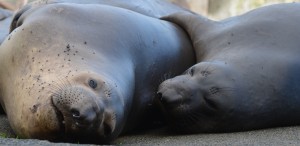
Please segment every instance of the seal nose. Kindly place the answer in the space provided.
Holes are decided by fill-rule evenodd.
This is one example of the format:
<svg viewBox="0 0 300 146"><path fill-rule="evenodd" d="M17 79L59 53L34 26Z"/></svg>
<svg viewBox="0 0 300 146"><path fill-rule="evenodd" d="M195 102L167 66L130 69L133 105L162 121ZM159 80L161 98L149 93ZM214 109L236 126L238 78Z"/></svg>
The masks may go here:
<svg viewBox="0 0 300 146"><path fill-rule="evenodd" d="M72 107L70 111L70 115L72 116L72 119L75 125L81 127L88 126L93 124L97 118L97 112L98 112L96 108L96 110L92 107Z"/></svg>
<svg viewBox="0 0 300 146"><path fill-rule="evenodd" d="M157 96L162 104L165 106L170 106L172 103L171 99L172 101L172 97L168 97L163 95L163 93L159 92L157 92Z"/></svg>
<svg viewBox="0 0 300 146"><path fill-rule="evenodd" d="M161 92L157 92L157 97L158 97L160 102L165 106L169 106L170 104L169 99L171 99L171 97L167 97Z"/></svg>
<svg viewBox="0 0 300 146"><path fill-rule="evenodd" d="M178 107L183 104L185 104L189 102L189 98L186 98L182 96L183 95L177 93L175 89L174 91L173 89L171 90L166 90L162 92L157 92L157 96L164 107L168 109L173 109Z"/></svg>
<svg viewBox="0 0 300 146"><path fill-rule="evenodd" d="M157 96L161 102L163 100L163 96L161 92L157 92Z"/></svg>

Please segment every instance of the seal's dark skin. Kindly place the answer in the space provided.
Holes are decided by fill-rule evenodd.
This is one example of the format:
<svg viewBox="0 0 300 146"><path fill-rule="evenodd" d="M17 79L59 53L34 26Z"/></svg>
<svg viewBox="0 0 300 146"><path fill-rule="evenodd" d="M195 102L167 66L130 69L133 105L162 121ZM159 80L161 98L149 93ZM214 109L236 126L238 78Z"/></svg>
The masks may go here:
<svg viewBox="0 0 300 146"><path fill-rule="evenodd" d="M140 120L140 116L144 114L145 109L153 104L157 88L165 74L178 75L195 63L194 53L187 35L184 31L174 24L140 14L130 10L106 5L93 4L89 5L85 4L55 3L36 7L27 7L20 11L14 18L9 36L0 47L0 67L5 69L0 71L1 104L6 112L11 125L18 136L24 138L33 138L53 140L64 138L74 138L81 143L83 139L89 143L97 142L101 143L111 141L126 129L131 129Z"/></svg>
<svg viewBox="0 0 300 146"><path fill-rule="evenodd" d="M222 21L216 22L207 19L199 15L186 13L179 13L163 18L179 25L189 33L196 51L198 63L187 70L185 74L176 77L165 81L160 85L158 93L162 102L163 108L168 117L173 129L183 132L191 133L208 132L227 132L248 130L271 127L300 124L300 119L298 115L300 114L300 46L300 31L299 27L300 21L300 3L292 3L290 4L281 4L260 8L240 16L230 18Z"/></svg>

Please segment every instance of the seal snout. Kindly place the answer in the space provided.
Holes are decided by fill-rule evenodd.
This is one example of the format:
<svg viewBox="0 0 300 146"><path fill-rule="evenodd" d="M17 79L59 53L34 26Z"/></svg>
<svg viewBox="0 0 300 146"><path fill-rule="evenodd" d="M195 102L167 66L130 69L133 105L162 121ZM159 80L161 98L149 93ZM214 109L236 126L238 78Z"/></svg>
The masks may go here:
<svg viewBox="0 0 300 146"><path fill-rule="evenodd" d="M179 112L184 112L190 108L190 103L192 98L192 94L189 93L191 92L181 87L178 82L173 79L169 79L171 80L167 80L161 84L157 93L157 96L161 103L164 109L171 112L171 111L174 112L178 113ZM179 85L177 86L174 85Z"/></svg>
<svg viewBox="0 0 300 146"><path fill-rule="evenodd" d="M82 88L76 87L72 87L63 89L52 95L52 102L57 114L57 119L60 120L61 125L60 126L62 130L68 135L80 135L90 133L95 133L100 126L104 120L104 105L101 100L97 100L96 96L94 93ZM110 134L110 130L105 130L109 132ZM112 129L108 127L107 129ZM103 126L106 127L108 126Z"/></svg>
<svg viewBox="0 0 300 146"><path fill-rule="evenodd" d="M165 107L166 108L170 109L177 108L179 104L180 105L185 104L187 102L188 98L184 98L182 95L174 93L170 93L173 91L169 92L157 92L157 95L161 102Z"/></svg>

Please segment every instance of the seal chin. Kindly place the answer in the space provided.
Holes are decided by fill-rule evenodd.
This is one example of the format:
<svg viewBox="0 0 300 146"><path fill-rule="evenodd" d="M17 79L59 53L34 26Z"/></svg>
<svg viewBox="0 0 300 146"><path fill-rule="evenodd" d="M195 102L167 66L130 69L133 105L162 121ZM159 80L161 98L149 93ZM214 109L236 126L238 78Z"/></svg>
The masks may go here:
<svg viewBox="0 0 300 146"><path fill-rule="evenodd" d="M211 97L208 90L201 82L199 84L198 79L192 78L188 75L182 75L171 79L169 79L163 82L159 87L159 89L157 93L163 107L165 111L172 112L176 116L184 115L188 112L192 111L199 108L200 106L204 111L204 107L211 110L215 110L219 107L215 99Z"/></svg>

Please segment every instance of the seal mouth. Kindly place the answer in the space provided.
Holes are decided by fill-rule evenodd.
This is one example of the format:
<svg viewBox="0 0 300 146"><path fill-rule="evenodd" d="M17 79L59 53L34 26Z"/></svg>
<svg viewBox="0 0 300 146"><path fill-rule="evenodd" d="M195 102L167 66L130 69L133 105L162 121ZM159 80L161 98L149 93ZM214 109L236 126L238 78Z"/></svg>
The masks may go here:
<svg viewBox="0 0 300 146"><path fill-rule="evenodd" d="M104 133L104 136L107 137L108 137L112 134L113 130L112 126L108 123L104 122L103 125L104 131L103 129Z"/></svg>
<svg viewBox="0 0 300 146"><path fill-rule="evenodd" d="M59 129L61 130L59 130L62 135L64 135L65 131L65 121L64 117L62 113L56 106L54 103L53 98L51 98L51 102L50 102L52 107L56 114L57 119L59 124ZM53 97L52 95L51 97Z"/></svg>

